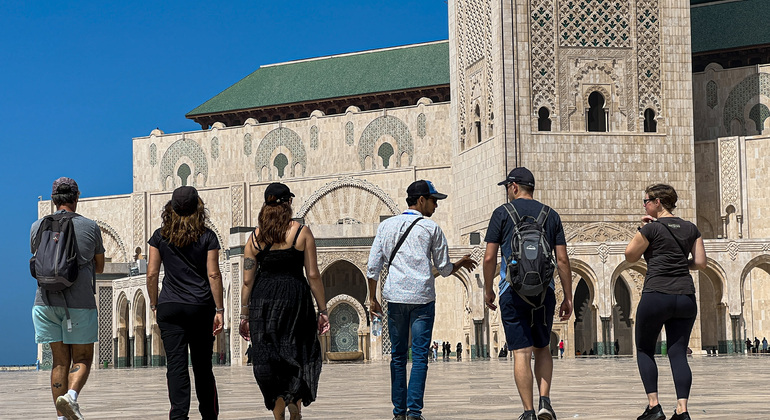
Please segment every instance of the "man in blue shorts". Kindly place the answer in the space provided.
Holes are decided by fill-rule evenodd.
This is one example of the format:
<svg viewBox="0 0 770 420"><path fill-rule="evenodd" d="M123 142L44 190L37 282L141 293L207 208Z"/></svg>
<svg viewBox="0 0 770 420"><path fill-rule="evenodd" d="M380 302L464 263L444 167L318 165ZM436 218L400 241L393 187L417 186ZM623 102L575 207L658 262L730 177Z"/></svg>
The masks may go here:
<svg viewBox="0 0 770 420"><path fill-rule="evenodd" d="M72 285L61 292L49 292L38 286L32 313L36 342L49 344L52 352L53 362L51 377L51 389L59 420L71 420L82 419L77 398L87 380L93 359L94 343L98 341L98 321L94 288L95 274L104 272L104 250L100 229L94 221L81 216L72 217L78 251L79 269L77 278ZM54 181L51 198L57 209L56 213L76 211L80 193L77 183L70 178L63 177ZM33 223L31 230L31 252L36 253L35 241L42 218ZM68 324L68 316L71 321L71 328Z"/></svg>
<svg viewBox="0 0 770 420"><path fill-rule="evenodd" d="M493 282L496 271L498 252L502 249L502 260L500 265L499 302L508 348L513 353L515 382L525 411L518 419L522 420L552 420L557 419L550 403L550 387L553 370L553 362L549 346L556 302L553 279L547 291L542 306L535 308L511 288L505 277L505 269L512 250L513 220L503 205L493 212L485 238L487 244L483 264L485 303L492 310L496 309ZM564 294L559 313L561 320L568 320L573 310L571 273L562 223L557 212L551 210L543 224L545 238L556 255L557 269ZM533 199L535 180L533 175L527 168L519 167L512 170L506 179L497 185L505 185L508 198L520 216L530 216L537 218L544 205ZM533 374L530 361L534 352L534 369L540 395L538 411L533 408Z"/></svg>

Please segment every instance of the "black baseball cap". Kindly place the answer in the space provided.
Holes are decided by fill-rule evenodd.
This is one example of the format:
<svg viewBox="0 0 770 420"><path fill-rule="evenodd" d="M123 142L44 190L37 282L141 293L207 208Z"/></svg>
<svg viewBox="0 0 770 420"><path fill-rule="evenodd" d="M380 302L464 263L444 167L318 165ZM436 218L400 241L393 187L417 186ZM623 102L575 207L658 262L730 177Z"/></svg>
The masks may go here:
<svg viewBox="0 0 770 420"><path fill-rule="evenodd" d="M510 171L507 177L504 181L499 182L498 185L506 185L512 183L516 183L520 185L535 187L535 180L533 175L531 171L524 167L517 167Z"/></svg>
<svg viewBox="0 0 770 420"><path fill-rule="evenodd" d="M276 203L280 203L286 201L291 197L295 197L295 195L290 191L289 187L282 183L275 182L268 185L265 191L264 198L265 196L265 202ZM277 200L268 201L269 196L275 196Z"/></svg>
<svg viewBox="0 0 770 420"><path fill-rule="evenodd" d="M409 185L407 189L407 194L409 197L430 196L438 200L447 198L447 195L438 192L430 181L424 180L418 180Z"/></svg>
<svg viewBox="0 0 770 420"><path fill-rule="evenodd" d="M198 205L199 196L197 190L191 186L182 186L173 191L171 202L172 208L179 216L189 216L196 212Z"/></svg>

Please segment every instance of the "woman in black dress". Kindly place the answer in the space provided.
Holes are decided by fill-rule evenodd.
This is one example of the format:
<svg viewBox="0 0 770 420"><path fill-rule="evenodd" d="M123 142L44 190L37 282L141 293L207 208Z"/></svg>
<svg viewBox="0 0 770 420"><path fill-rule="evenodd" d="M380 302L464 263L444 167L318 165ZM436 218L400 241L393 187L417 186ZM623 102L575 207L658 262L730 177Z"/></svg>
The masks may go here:
<svg viewBox="0 0 770 420"><path fill-rule="evenodd" d="M626 260L633 263L639 260L643 254L648 266L641 297L637 308L635 334L638 367L648 400L648 406L638 420L661 420L666 418L659 403L657 386L658 372L654 357L657 338L665 325L668 351L677 397L677 406L671 420L690 420L687 407L692 380L692 374L687 361L688 342L697 314L694 282L689 270L705 269L707 263L703 240L700 233L695 225L673 215L678 197L673 187L663 184L648 186L644 200L645 215L642 219L643 225L627 247L625 252Z"/></svg>
<svg viewBox="0 0 770 420"><path fill-rule="evenodd" d="M213 420L218 418L218 398L215 380L212 369L212 353L214 338L223 329L223 290L219 262L219 243L215 233L205 226L207 216L204 205L195 188L184 186L175 190L162 213L162 223L149 240L149 256L146 282L150 304L157 320L166 354L167 368L167 381L170 404L169 419L188 419L191 390L188 363L188 351L194 374L196 392L202 419ZM158 293L158 282L161 263L165 266L162 290Z"/></svg>
<svg viewBox="0 0 770 420"><path fill-rule="evenodd" d="M285 408L289 408L291 420L301 419L300 408L315 401L322 362L322 356L318 335L328 331L329 323L323 286L318 268L315 240L310 229L292 220L292 194L286 185L272 182L265 191L265 202L258 216L258 227L251 236L244 251L244 282L241 292L241 318L239 331L243 338L252 342L253 370L267 409L273 411L275 419L285 419ZM319 311L317 315L312 298L317 302Z"/></svg>

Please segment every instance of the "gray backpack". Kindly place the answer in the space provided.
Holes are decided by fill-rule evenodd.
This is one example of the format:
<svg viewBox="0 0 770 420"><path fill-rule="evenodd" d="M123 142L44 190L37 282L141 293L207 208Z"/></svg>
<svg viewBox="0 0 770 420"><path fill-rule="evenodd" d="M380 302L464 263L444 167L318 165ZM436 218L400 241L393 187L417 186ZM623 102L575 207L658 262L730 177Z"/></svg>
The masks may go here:
<svg viewBox="0 0 770 420"><path fill-rule="evenodd" d="M506 260L506 280L511 286L513 290L532 306L538 308L543 304L547 290L553 277L555 269L555 263L553 251L545 236L544 224L551 210L547 205L543 206L537 218L528 215L521 217L514 206L508 202L504 206L513 222L513 231L511 241L512 254Z"/></svg>

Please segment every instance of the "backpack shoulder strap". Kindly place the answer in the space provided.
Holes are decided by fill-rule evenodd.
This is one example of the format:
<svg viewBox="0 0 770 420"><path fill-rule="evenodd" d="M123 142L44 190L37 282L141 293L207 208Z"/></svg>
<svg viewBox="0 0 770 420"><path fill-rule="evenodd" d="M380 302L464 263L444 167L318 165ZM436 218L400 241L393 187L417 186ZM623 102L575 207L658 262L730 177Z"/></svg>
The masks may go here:
<svg viewBox="0 0 770 420"><path fill-rule="evenodd" d="M546 220L550 213L551 209L550 207L544 204L543 205L539 214L536 220L537 224L541 226L541 228L543 227Z"/></svg>
<svg viewBox="0 0 770 420"><path fill-rule="evenodd" d="M504 209L505 208L513 222L515 227L521 220L521 218L519 214L514 205L510 202L503 204Z"/></svg>

